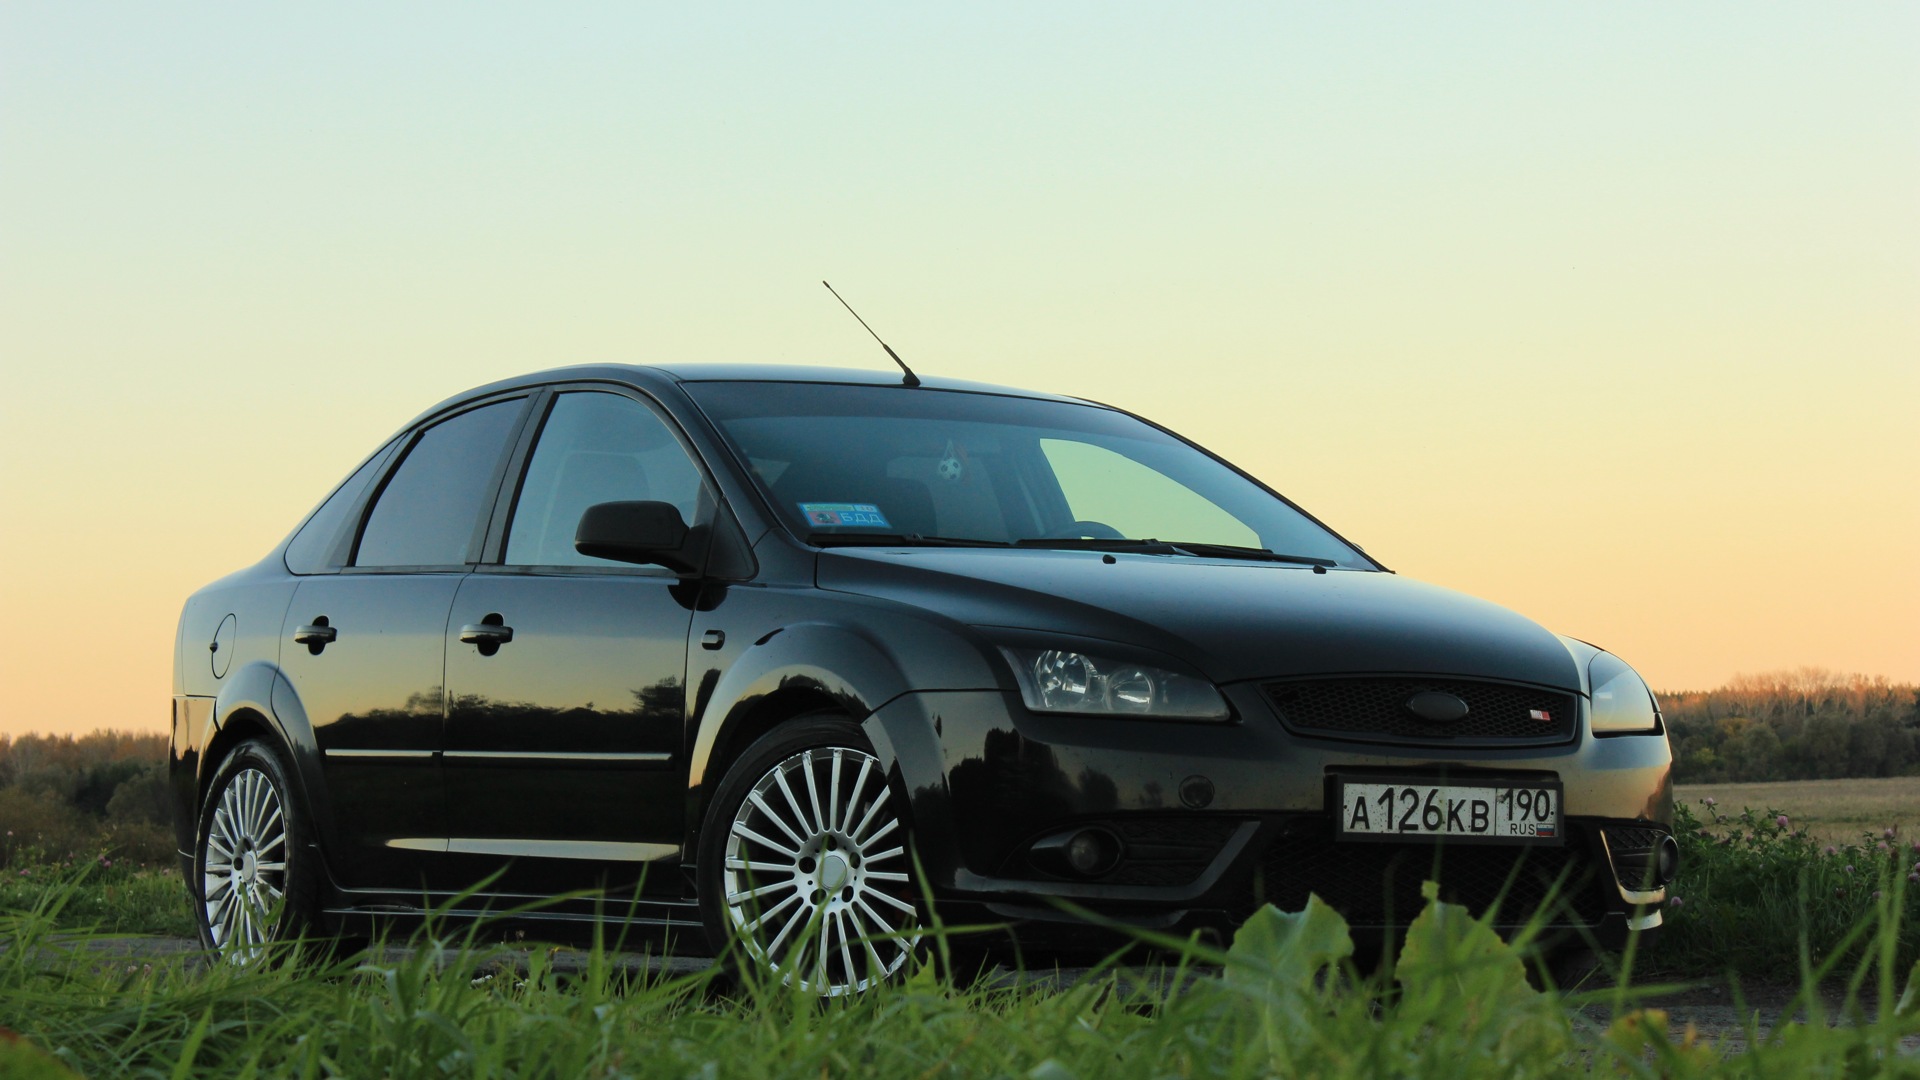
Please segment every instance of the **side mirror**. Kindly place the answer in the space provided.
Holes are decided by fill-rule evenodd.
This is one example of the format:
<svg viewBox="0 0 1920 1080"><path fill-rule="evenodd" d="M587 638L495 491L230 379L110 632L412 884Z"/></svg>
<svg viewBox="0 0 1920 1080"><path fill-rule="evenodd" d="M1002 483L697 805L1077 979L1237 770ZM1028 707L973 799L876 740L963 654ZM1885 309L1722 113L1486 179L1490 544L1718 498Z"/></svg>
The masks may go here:
<svg viewBox="0 0 1920 1080"><path fill-rule="evenodd" d="M683 576L698 573L699 562L690 539L697 539L674 504L655 501L622 501L594 504L584 512L577 527L574 544L576 551L587 556L637 564L658 564Z"/></svg>

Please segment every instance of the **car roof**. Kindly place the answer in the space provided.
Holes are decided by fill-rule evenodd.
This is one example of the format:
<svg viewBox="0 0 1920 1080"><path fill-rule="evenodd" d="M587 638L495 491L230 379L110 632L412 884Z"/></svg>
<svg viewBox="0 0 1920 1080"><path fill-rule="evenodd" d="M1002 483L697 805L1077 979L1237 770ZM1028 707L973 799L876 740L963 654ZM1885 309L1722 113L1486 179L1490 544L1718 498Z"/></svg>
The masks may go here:
<svg viewBox="0 0 1920 1080"><path fill-rule="evenodd" d="M902 375L896 371L804 365L756 363L677 363L661 365L587 364L536 371L487 384L450 397L408 422L407 428L474 399L508 390L571 381L603 381L629 384L644 389L682 383L737 382L782 382L868 386L902 386ZM918 373L922 389L955 391L1098 405L1085 399Z"/></svg>

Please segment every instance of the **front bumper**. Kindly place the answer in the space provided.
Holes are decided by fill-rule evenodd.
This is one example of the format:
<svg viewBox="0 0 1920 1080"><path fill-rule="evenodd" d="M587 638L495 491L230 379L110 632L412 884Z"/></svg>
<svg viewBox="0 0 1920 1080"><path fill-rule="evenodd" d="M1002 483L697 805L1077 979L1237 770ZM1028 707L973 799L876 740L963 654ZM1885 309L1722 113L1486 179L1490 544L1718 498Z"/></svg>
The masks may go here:
<svg viewBox="0 0 1920 1080"><path fill-rule="evenodd" d="M907 798L923 870L942 906L1036 925L1077 920L1062 903L1120 923L1171 932L1211 928L1229 932L1262 902L1296 911L1312 892L1341 911L1355 928L1403 926L1421 908L1420 882L1438 880L1443 898L1497 914L1495 923L1518 927L1544 912L1544 922L1605 940L1658 926L1665 890L1646 886L1644 850L1666 832L1671 819L1671 754L1662 735L1596 738L1581 734L1565 746L1459 749L1352 743L1289 733L1255 698L1233 695L1238 721L1208 725L1028 714L1015 696L995 691L910 693L879 709L866 724ZM1552 847L1334 843L1327 807L1333 772L1408 776L1488 774L1558 778L1563 788L1565 841ZM1029 848L1038 838L1091 824L1121 837L1127 854L1109 872L1083 880L1036 865Z"/></svg>

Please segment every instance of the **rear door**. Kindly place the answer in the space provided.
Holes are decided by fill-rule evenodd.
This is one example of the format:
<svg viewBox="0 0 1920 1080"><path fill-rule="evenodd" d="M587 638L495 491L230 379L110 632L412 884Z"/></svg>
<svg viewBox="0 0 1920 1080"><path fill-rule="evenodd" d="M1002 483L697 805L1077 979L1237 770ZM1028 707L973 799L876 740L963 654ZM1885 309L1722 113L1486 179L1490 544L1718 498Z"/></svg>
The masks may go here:
<svg viewBox="0 0 1920 1080"><path fill-rule="evenodd" d="M571 543L583 510L599 502L633 500L670 501L690 524L704 524L714 511L704 476L666 416L637 396L581 389L554 395L526 465L498 565L481 566L461 583L445 633L450 704L443 745L451 862L467 882L497 873L496 889L530 892L597 887L628 893L644 879L649 893L678 891L682 884L673 868L684 829L687 638L698 588L660 567L632 565L579 555Z"/></svg>
<svg viewBox="0 0 1920 1080"><path fill-rule="evenodd" d="M487 403L432 424L414 435L372 498L362 526L348 541L346 567L302 579L282 627L281 666L285 681L275 693L276 711L301 710L314 728L325 784L321 814L330 865L346 887L420 889L445 851L443 791L438 760L444 712L444 636L451 603L479 548L510 443L526 409L526 397Z"/></svg>

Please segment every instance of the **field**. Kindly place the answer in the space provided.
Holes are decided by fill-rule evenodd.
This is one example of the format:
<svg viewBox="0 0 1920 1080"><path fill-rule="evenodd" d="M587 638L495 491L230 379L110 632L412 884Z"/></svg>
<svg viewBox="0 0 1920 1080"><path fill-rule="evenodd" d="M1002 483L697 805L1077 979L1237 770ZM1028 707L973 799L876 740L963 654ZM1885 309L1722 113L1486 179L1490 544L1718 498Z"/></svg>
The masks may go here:
<svg viewBox="0 0 1920 1080"><path fill-rule="evenodd" d="M1868 833L1878 840L1886 828L1895 828L1902 839L1920 839L1920 777L1878 777L1872 778L1748 783L1680 784L1675 787L1675 800L1691 807L1696 815L1703 815L1703 799L1713 798L1719 811L1737 813L1743 808L1780 811L1823 843L1858 842Z"/></svg>
<svg viewBox="0 0 1920 1080"><path fill-rule="evenodd" d="M647 964L607 949L555 950L531 942L499 947L500 934L437 929L337 960L298 957L244 971L197 955L183 883L174 869L127 857L109 839L70 853L43 840L12 848L0 884L0 1075L661 1077L980 1076L1031 1078L1205 1076L1920 1076L1920 869L1920 779L1875 779L1685 786L1678 790L1684 864L1658 944L1610 958L1574 987L1555 989L1552 975L1568 971L1531 951L1526 936L1504 943L1458 908L1431 905L1397 958L1356 967L1344 921L1328 908L1261 913L1224 954L1184 941L1156 940L1162 952L1058 979L1003 970L985 979L941 963L937 947L913 978L855 1001L817 1001L775 985L731 982L712 966Z"/></svg>

